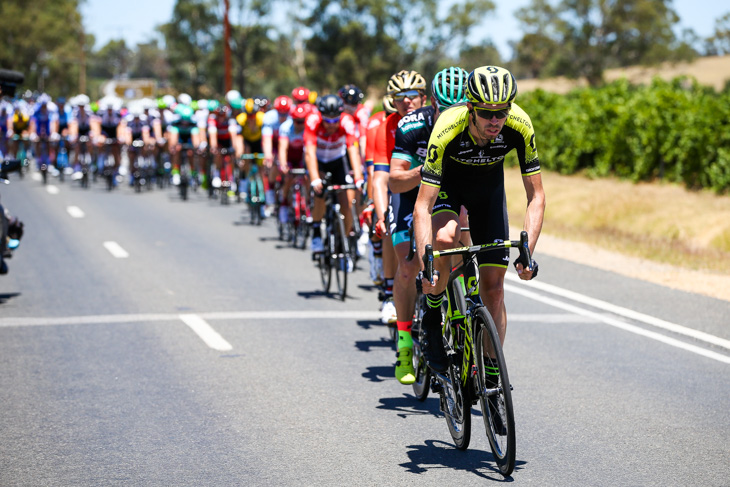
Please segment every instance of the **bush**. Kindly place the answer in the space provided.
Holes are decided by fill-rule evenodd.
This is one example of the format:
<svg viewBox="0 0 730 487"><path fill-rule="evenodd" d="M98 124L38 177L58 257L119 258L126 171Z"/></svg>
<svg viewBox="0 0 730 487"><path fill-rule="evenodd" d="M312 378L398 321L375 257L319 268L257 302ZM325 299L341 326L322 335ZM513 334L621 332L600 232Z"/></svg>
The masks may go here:
<svg viewBox="0 0 730 487"><path fill-rule="evenodd" d="M613 175L635 181L660 179L683 183L689 188L709 188L718 193L726 193L730 187L730 90L719 94L687 78L678 78L670 82L656 78L649 86L635 86L622 79L597 89L587 88L577 89L564 96L539 90L519 95L518 102L530 116L536 128L536 139L542 167L565 174L583 171L598 178Z"/></svg>

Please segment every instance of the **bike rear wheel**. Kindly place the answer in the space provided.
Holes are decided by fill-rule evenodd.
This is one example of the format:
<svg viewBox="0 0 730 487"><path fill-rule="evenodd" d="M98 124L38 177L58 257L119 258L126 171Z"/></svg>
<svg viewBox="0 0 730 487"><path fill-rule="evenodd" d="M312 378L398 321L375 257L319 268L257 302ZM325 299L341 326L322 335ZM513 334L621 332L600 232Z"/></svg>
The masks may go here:
<svg viewBox="0 0 730 487"><path fill-rule="evenodd" d="M474 332L475 360L477 367L477 374L475 383L483 417L486 434L492 451L501 473L505 476L509 476L514 470L516 454L516 445L513 406L510 384L505 360L497 330L492 318L484 307L479 307L474 314ZM484 356L490 356L499 369L495 388L487 385ZM497 424L504 426L499 432L495 427L495 418L498 414ZM488 344L485 351L485 340Z"/></svg>
<svg viewBox="0 0 730 487"><path fill-rule="evenodd" d="M460 368L453 364L449 368L448 374L450 381L443 385L443 392L441 397L443 410L449 431L456 447L460 450L466 450L469 446L471 434L471 398L470 387L465 387L461 385Z"/></svg>

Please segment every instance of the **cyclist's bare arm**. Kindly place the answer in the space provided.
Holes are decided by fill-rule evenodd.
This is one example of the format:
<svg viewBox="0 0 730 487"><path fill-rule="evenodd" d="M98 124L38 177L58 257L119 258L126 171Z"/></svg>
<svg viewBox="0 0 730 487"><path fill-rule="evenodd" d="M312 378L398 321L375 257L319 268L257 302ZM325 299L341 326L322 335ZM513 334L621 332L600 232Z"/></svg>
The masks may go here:
<svg viewBox="0 0 730 487"><path fill-rule="evenodd" d="M545 195L540 173L527 176L523 176L523 184L525 188L527 199L527 206L523 230L528 231L529 241L528 239L531 254L534 254L535 246L540 234L543 222L546 203L545 199ZM521 279L528 280L532 278L532 271L523 268L521 264L517 264L517 271Z"/></svg>
<svg viewBox="0 0 730 487"><path fill-rule="evenodd" d="M316 152L316 145L312 144L307 144L305 147L305 164L310 176L312 183L312 187L317 193L321 193L322 187L321 177L318 171L318 168Z"/></svg>
<svg viewBox="0 0 730 487"><path fill-rule="evenodd" d="M388 185L389 173L386 171L374 171L372 183L373 187L373 200L375 208L376 220L378 222L384 222L384 216L389 204L388 197Z"/></svg>
<svg viewBox="0 0 730 487"><path fill-rule="evenodd" d="M269 135L262 135L262 148L264 156L264 163L267 167L271 167L274 159L273 154L273 136Z"/></svg>
<svg viewBox="0 0 730 487"><path fill-rule="evenodd" d="M217 128L214 126L212 126L208 128L208 137L211 150L216 150L218 146L217 132Z"/></svg>
<svg viewBox="0 0 730 487"><path fill-rule="evenodd" d="M288 153L288 148L289 142L287 138L283 137L279 137L278 144L279 163L281 171L284 173L288 173L288 163L287 159Z"/></svg>
<svg viewBox="0 0 730 487"><path fill-rule="evenodd" d="M433 238L432 217L432 209L437 199L440 188L433 186L423 184L420 188L414 207L413 219L414 231L414 236L416 240L416 248L419 261L422 262L425 246L432 243Z"/></svg>
<svg viewBox="0 0 730 487"><path fill-rule="evenodd" d="M362 166L360 156L360 152L357 144L353 144L352 146L349 146L347 150L352 168L355 181L362 181L363 177Z"/></svg>
<svg viewBox="0 0 730 487"><path fill-rule="evenodd" d="M390 165L390 173L389 184L390 188L393 193L402 193L417 187L421 181L421 166L411 169L410 166L410 162L397 158L392 158Z"/></svg>

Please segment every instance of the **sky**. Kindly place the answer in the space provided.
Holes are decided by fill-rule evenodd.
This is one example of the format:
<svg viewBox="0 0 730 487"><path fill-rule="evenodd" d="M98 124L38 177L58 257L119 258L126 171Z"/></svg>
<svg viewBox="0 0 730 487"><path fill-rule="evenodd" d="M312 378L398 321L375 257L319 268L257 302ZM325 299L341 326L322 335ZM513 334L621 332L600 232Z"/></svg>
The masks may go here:
<svg viewBox="0 0 730 487"><path fill-rule="evenodd" d="M155 27L170 20L175 0L86 0L81 7L85 29L96 37L96 50L111 40L122 38L130 48L139 43L148 41L156 37ZM680 19L677 34L684 28L692 28L701 39L713 35L716 20L730 11L730 3L726 0L674 0L672 4ZM487 37L491 38L504 59L513 57L508 41L517 41L522 37L513 12L529 4L531 0L494 0L498 10L486 18L482 24Z"/></svg>

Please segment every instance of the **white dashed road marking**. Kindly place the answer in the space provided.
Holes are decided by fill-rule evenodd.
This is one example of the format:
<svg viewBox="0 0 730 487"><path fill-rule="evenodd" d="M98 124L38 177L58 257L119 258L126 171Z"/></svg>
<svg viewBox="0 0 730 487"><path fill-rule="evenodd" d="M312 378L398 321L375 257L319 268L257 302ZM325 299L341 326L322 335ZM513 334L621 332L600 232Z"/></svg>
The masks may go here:
<svg viewBox="0 0 730 487"><path fill-rule="evenodd" d="M81 209L76 206L69 206L68 208L67 206L67 211L70 216L74 218L82 218L86 215L85 214Z"/></svg>
<svg viewBox="0 0 730 487"><path fill-rule="evenodd" d="M126 258L130 256L118 243L111 241L106 241L103 245L114 257L119 258Z"/></svg>
<svg viewBox="0 0 730 487"><path fill-rule="evenodd" d="M204 320L200 316L192 314L183 314L178 317L186 324L211 348L215 350L224 351L232 350L233 347L217 332Z"/></svg>

